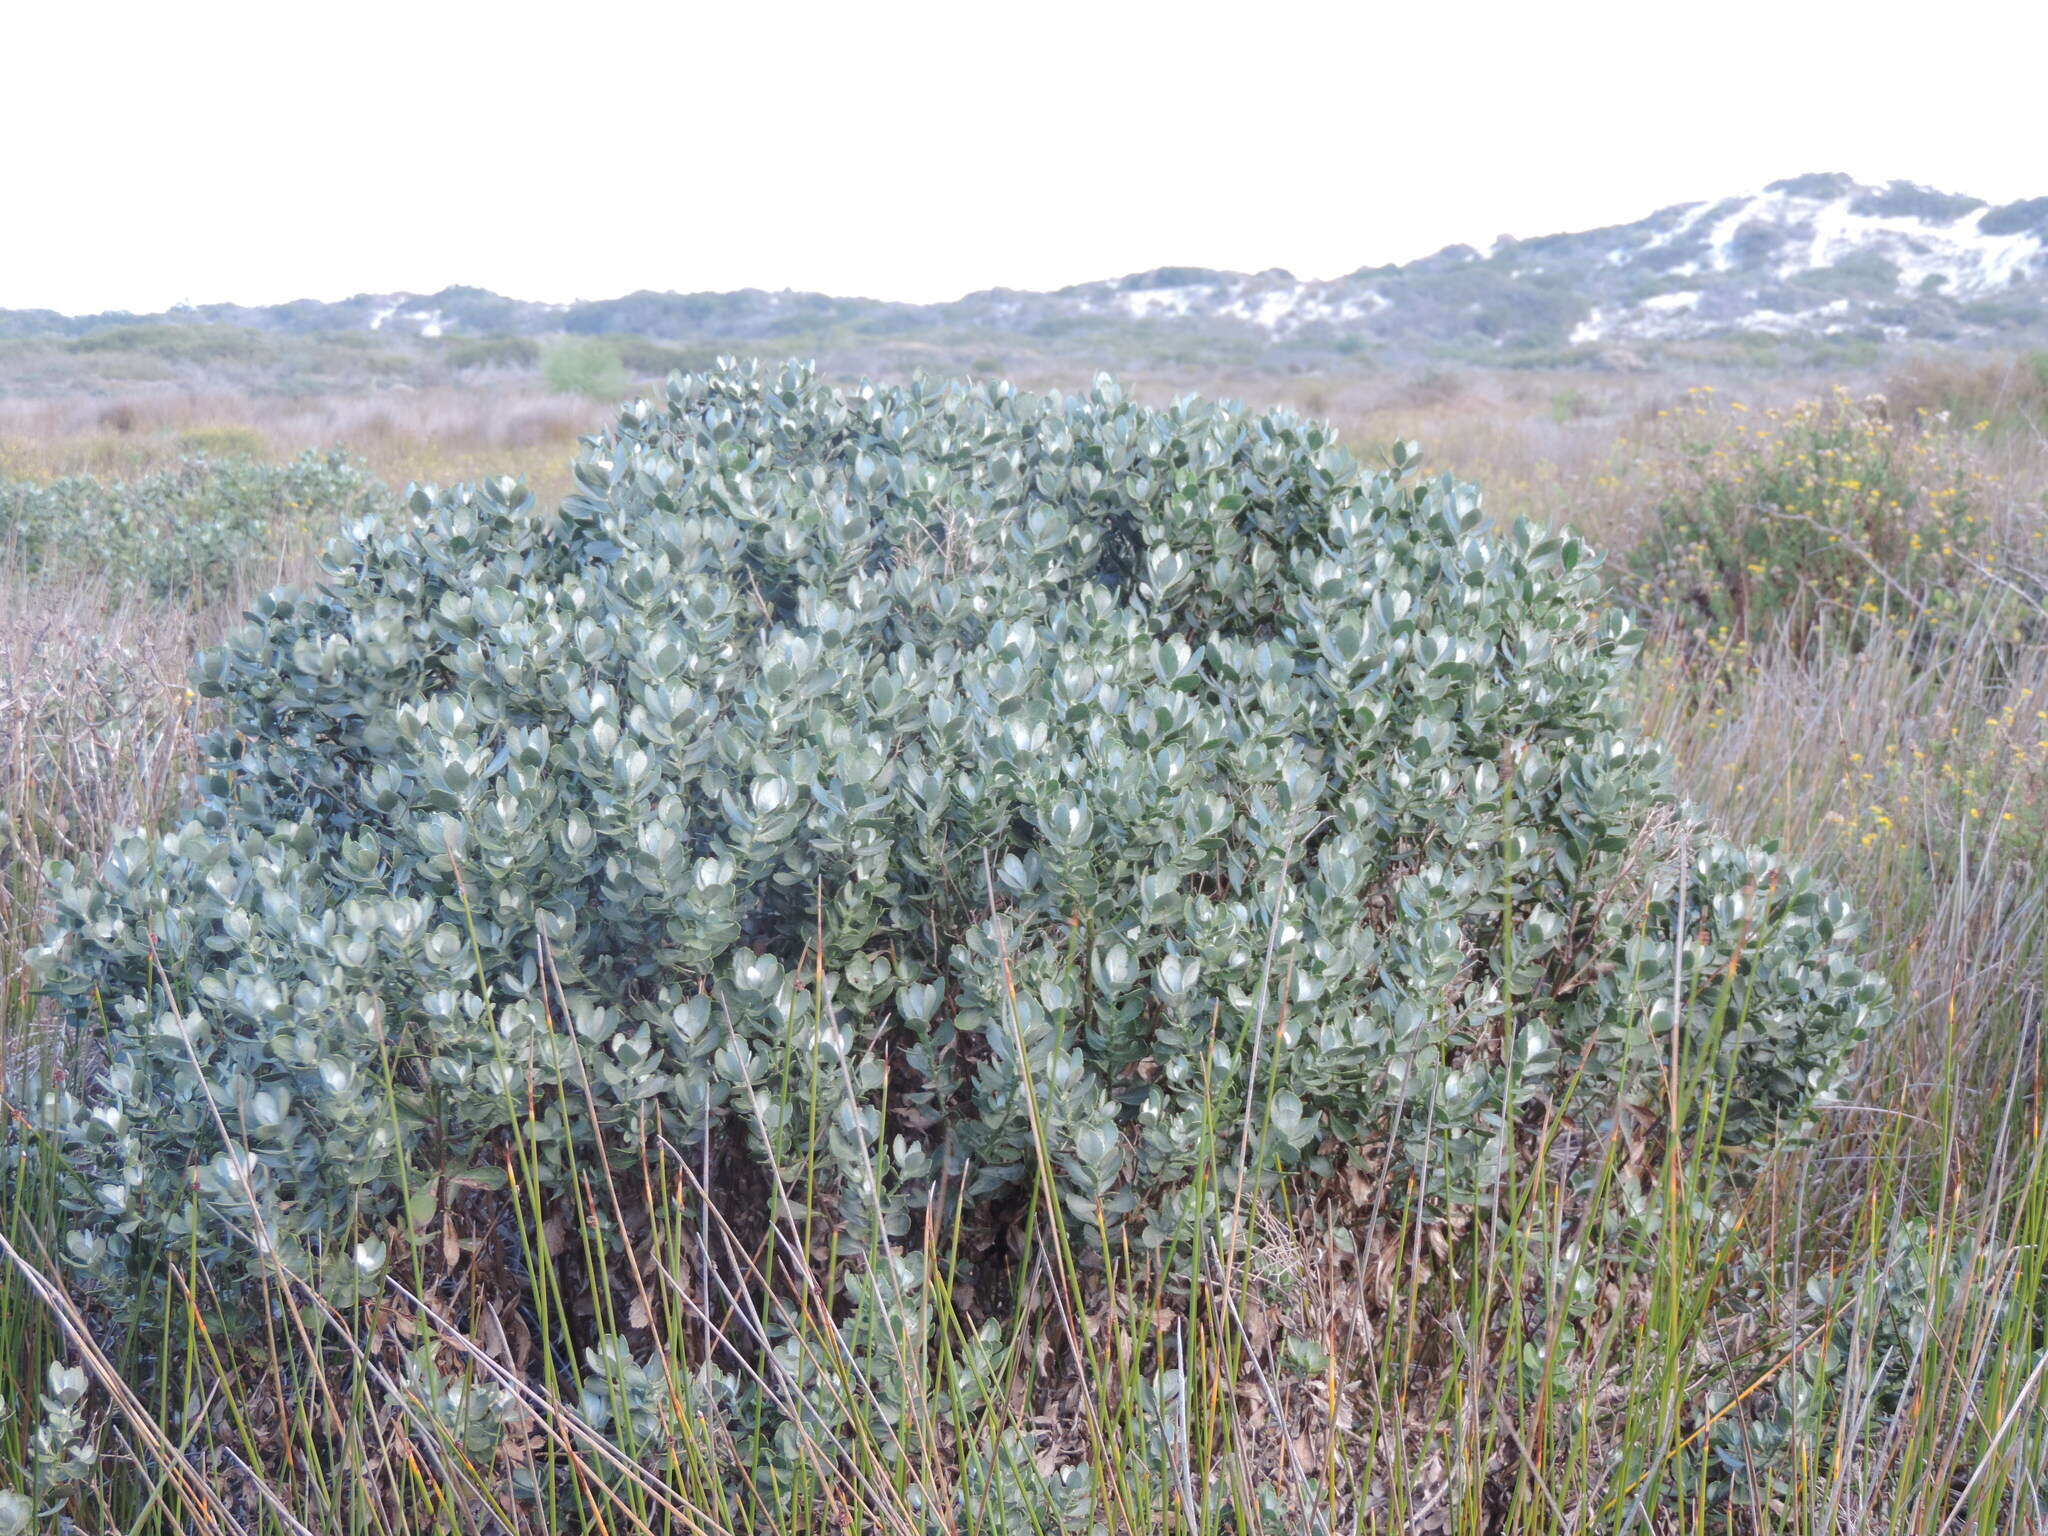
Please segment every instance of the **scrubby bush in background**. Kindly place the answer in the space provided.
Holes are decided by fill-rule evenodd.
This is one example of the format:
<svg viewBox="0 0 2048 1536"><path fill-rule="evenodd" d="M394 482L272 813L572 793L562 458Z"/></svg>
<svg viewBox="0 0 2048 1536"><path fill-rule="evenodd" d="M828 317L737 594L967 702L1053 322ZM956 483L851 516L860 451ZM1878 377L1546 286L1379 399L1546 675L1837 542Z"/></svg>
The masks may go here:
<svg viewBox="0 0 2048 1536"><path fill-rule="evenodd" d="M442 354L450 366L459 370L496 368L509 369L530 369L540 362L542 354L540 344L532 338L523 336L489 336L451 340Z"/></svg>
<svg viewBox="0 0 2048 1536"><path fill-rule="evenodd" d="M630 335L606 338L616 346L621 364L636 377L660 379L671 373L700 371L714 364L716 356L715 349L702 346L683 346Z"/></svg>
<svg viewBox="0 0 2048 1536"><path fill-rule="evenodd" d="M14 566L31 574L99 577L147 595L205 601L235 589L268 559L272 565L289 537L373 510L389 501L387 490L347 456L308 451L285 465L269 465L250 458L189 454L169 468L119 482L80 474L48 482L0 481L0 546Z"/></svg>
<svg viewBox="0 0 2048 1536"><path fill-rule="evenodd" d="M60 892L46 976L70 1023L104 1038L105 1072L42 1096L36 1136L69 1169L67 1259L101 1305L135 1320L160 1309L166 1266L198 1264L209 1309L253 1321L315 1293L344 1309L437 1262L421 1237L450 1206L497 1203L468 1260L518 1284L554 1247L507 1234L583 1232L592 1410L630 1446L673 1444L675 1412L704 1415L757 1467L884 1427L928 1368L940 1278L971 1331L1016 1287L1032 1230L1089 1273L1154 1273L1168 1298L1241 1242L1247 1205L1375 1189L1419 1227L1482 1223L1572 1135L1760 1144L1826 1084L1844 1048L1885 1015L1884 989L1854 963L1848 908L1767 852L1724 845L1669 793L1658 751L1621 728L1613 685L1639 637L1601 607L1598 561L1570 534L1489 531L1473 488L1419 475L1412 448L1365 472L1315 423L1189 401L1155 412L1104 386L1076 400L934 384L829 392L808 373L722 369L627 410L576 466L581 491L553 510L502 480L353 521L326 557L321 590L270 596L196 675L224 710L190 821L159 840L132 838ZM833 1280L858 1411L793 1343L793 1315L703 1354L687 1392L665 1394L606 1319L689 1335L731 1294L786 1289L809 1267ZM615 1190L653 1165L697 1211L704 1245L670 1277L693 1301L663 1320L593 1278L654 1263L636 1246L658 1216ZM1645 1211L1641 1190L1598 1158L1557 1159L1570 1198ZM738 1254L787 1246L766 1274ZM1058 1478L1030 1496L1057 1517Z"/></svg>
<svg viewBox="0 0 2048 1536"><path fill-rule="evenodd" d="M1781 632L1797 640L1823 619L1851 632L1884 615L1901 622L1952 616L1986 532L1981 475L1944 423L1894 422L1881 398L1854 400L1845 391L1786 410L1755 410L1696 389L1659 422L1678 450L1649 493L1654 509L1627 564L1636 598L1702 635L1754 639Z"/></svg>
<svg viewBox="0 0 2048 1536"><path fill-rule="evenodd" d="M566 337L550 344L541 358L542 375L549 389L559 394L580 395L593 400L613 400L624 394L631 386L616 344L607 339L592 337Z"/></svg>

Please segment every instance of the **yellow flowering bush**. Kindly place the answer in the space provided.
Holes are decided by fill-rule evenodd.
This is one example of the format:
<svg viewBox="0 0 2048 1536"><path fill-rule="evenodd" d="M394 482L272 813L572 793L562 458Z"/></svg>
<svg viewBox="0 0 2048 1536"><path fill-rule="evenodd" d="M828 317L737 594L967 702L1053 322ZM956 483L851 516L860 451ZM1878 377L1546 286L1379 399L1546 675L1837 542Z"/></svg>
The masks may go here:
<svg viewBox="0 0 2048 1536"><path fill-rule="evenodd" d="M1852 633L1884 620L1938 619L1958 606L1958 593L1984 560L1983 481L1967 450L1966 436L1929 417L1905 426L1891 419L1882 398L1854 399L1845 389L1786 410L1750 410L1704 389L1689 392L1685 406L1659 414L1650 491L1654 512L1626 568L1635 599L1708 636L1753 641L1778 632L1797 642L1830 614Z"/></svg>

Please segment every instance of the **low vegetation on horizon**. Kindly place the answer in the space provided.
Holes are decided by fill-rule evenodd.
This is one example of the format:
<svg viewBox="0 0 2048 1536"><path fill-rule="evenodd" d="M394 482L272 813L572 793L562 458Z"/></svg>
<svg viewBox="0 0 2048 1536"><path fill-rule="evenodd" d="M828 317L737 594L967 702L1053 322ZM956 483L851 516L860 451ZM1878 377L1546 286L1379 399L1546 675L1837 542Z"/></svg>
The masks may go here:
<svg viewBox="0 0 2048 1536"><path fill-rule="evenodd" d="M232 359L159 355L161 333L9 343L0 470L0 1533L1026 1533L2000 1532L2048 1529L2048 375L2037 355L1694 349L1689 370L1306 364L1134 344L1114 385L1052 341L1003 355L833 337L818 372L618 338L409 339L380 389L381 341L250 336Z"/></svg>

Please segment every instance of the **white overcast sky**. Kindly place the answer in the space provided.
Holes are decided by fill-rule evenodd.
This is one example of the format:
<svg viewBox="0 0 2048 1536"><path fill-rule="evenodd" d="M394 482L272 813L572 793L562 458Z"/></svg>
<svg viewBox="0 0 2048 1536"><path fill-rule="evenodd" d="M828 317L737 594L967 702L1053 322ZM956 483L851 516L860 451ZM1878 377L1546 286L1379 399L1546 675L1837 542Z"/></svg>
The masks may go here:
<svg viewBox="0 0 2048 1536"><path fill-rule="evenodd" d="M1710 6L1409 0L1400 5L1026 3L751 0L558 5L330 3L0 3L0 307L152 310L183 301L255 303L466 283L547 301L656 289L799 288L906 300L944 300L984 286L1043 288L1173 263L1330 276L1454 244L1591 227L1813 170L1911 179L2000 201L2048 194L2048 121L2043 114L2048 5L1723 0Z"/></svg>

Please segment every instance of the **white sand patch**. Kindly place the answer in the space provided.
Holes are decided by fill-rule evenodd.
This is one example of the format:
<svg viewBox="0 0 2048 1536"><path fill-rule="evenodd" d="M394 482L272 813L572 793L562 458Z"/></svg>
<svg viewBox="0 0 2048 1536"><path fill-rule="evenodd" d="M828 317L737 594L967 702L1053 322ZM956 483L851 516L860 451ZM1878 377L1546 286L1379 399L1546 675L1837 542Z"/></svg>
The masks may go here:
<svg viewBox="0 0 2048 1536"><path fill-rule="evenodd" d="M1133 318L1185 317L1191 313L1198 300L1212 296L1214 289L1205 285L1137 290L1118 295L1120 306Z"/></svg>

